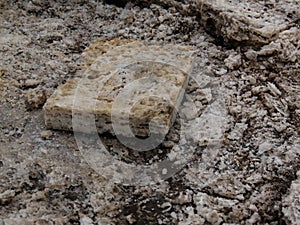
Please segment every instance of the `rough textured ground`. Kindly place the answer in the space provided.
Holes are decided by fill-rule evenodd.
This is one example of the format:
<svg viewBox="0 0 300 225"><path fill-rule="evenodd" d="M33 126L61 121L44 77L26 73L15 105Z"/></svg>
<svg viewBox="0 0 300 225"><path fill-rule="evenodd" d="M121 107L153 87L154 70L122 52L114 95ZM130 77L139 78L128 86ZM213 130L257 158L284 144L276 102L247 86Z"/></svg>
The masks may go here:
<svg viewBox="0 0 300 225"><path fill-rule="evenodd" d="M1 0L0 5L0 85L1 89L0 142L0 224L182 224L299 224L299 179L296 174L300 169L300 122L299 118L300 102L299 52L300 40L298 15L295 7L287 5L285 11L280 6L275 10L282 10L279 14L291 23L290 27L279 33L262 47L253 42L246 46L242 43L225 42L219 35L227 35L221 32L216 35L212 27L202 23L200 13L185 13L172 5L175 1L165 4L156 0L158 5L143 1L136 1L120 7L98 1L81 0L59 1L9 1ZM69 77L78 76L81 61L80 54L95 38L130 38L188 45L198 48L199 68L204 68L222 92L229 118L222 145L217 154L205 168L201 167L206 147L203 143L197 147L193 160L182 170L171 178L160 184L145 187L125 186L107 180L90 168L79 152L72 133L45 130L41 107L57 86L65 82ZM204 108L209 104L209 100L192 80L188 87L189 94ZM168 143L163 144L167 148L178 143L178 129L175 124ZM281 1L268 4L264 1L256 1L266 6L265 11L281 5ZM102 139L109 146L118 148L112 138L108 136Z"/></svg>

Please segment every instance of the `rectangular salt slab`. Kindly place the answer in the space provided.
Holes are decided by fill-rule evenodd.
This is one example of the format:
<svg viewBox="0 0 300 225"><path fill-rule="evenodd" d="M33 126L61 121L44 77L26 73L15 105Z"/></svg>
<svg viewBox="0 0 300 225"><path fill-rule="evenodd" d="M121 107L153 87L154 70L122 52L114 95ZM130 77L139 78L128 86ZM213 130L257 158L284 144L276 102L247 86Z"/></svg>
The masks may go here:
<svg viewBox="0 0 300 225"><path fill-rule="evenodd" d="M116 126L118 135L130 136L130 132L138 136L149 136L149 124L151 120L151 133L158 134L167 132L171 127L176 115L176 111L182 99L188 79L188 75L192 67L195 52L191 47L175 45L162 45L135 40L126 40L115 39L107 41L98 40L85 50L83 55L85 62L81 77L69 79L66 83L58 87L54 94L49 98L44 106L44 115L47 128L54 129L72 131L75 125L77 131L88 133L93 131L95 126L98 133L108 133L116 134L115 130ZM112 123L116 124L114 129Z"/></svg>

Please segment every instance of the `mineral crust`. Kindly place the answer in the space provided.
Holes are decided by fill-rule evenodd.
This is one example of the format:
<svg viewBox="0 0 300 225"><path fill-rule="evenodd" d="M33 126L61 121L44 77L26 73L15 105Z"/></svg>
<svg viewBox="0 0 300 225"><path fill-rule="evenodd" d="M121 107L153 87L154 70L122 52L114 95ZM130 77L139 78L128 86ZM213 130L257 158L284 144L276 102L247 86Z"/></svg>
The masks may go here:
<svg viewBox="0 0 300 225"><path fill-rule="evenodd" d="M264 45L277 38L280 32L286 30L295 25L299 18L299 10L294 10L300 7L300 1L290 0L273 1L255 0L246 1L236 0L185 0L181 1L173 0L156 0L152 1L146 0L134 0L142 4L148 4L155 3L163 6L164 7L174 7L182 13L188 16L196 16L200 19L202 24L209 33L215 36L217 36L224 41L232 44L236 42L248 45Z"/></svg>

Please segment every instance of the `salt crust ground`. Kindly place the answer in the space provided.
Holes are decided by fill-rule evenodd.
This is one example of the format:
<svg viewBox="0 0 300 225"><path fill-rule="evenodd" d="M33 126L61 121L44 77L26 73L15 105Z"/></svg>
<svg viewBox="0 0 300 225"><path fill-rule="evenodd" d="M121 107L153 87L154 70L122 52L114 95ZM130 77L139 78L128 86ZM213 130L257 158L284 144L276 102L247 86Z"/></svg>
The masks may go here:
<svg viewBox="0 0 300 225"><path fill-rule="evenodd" d="M129 4L123 8L101 2L82 0L63 2L64 1L0 1L1 13L0 45L1 125L0 216L3 224L193 224L299 224L299 193L296 173L299 169L299 29L297 6L298 1L258 2L266 13L271 12L282 17L278 19L290 22L290 27L282 31L263 46L254 42L247 44L228 41L226 33L202 23L199 13L183 13L179 8L156 1L160 5L143 3ZM95 173L82 158L71 133L53 131L46 134L41 107L57 86L64 82L70 77L78 76L77 72L82 62L80 56L84 48L97 38L108 38L112 37L154 40L163 43L177 43L197 47L199 56L198 69L202 68L207 75L202 87L191 80L188 91L200 109L205 109L209 102L209 90L204 90L205 82L219 84L230 119L224 135L223 145L206 170L199 166L206 146L198 146L194 159L177 175L158 185L137 188L117 185ZM180 126L175 124L168 141L161 146L164 150L176 145ZM119 145L108 136L102 140L117 150ZM176 1L168 1L171 5Z"/></svg>

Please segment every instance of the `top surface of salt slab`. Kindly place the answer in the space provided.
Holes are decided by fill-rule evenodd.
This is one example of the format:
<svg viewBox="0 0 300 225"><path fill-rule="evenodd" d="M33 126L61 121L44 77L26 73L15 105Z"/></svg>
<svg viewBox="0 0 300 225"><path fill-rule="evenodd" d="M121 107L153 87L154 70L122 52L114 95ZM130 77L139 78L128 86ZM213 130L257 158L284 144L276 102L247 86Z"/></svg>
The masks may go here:
<svg viewBox="0 0 300 225"><path fill-rule="evenodd" d="M108 41L98 40L87 49L84 54L85 61L84 72L81 78L68 79L67 83L59 87L57 91L48 99L44 107L45 115L45 121L48 128L67 130L72 130L72 114L75 112L83 114L95 114L96 124L99 132L109 132L114 133L110 124L112 116L120 122L126 124L130 123L132 127L136 128L137 134L146 135L146 126L153 118L157 119L156 127L160 128L162 121L169 129L174 118L174 110L178 105L182 98L184 89L188 79L188 74L192 67L194 51L190 47L184 46L151 44L144 42L132 40L124 40L115 39ZM79 127L84 132L88 132L88 128L91 124L82 121Z"/></svg>

